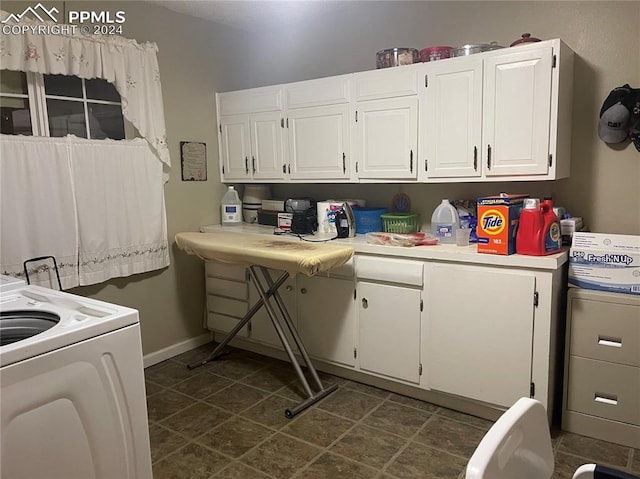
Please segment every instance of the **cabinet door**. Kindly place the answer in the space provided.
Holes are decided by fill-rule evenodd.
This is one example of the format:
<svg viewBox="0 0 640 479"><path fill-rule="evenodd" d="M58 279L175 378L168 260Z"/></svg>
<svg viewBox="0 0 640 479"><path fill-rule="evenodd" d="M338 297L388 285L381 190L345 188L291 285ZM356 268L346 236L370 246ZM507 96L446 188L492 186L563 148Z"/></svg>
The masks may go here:
<svg viewBox="0 0 640 479"><path fill-rule="evenodd" d="M290 179L295 180L343 180L350 178L349 155L349 132L348 121L349 107L347 103L335 105L294 109L288 111Z"/></svg>
<svg viewBox="0 0 640 479"><path fill-rule="evenodd" d="M365 282L357 282L357 302L359 326L358 347L359 364L361 370L415 383L419 383L420 369L420 306L421 294L420 290L405 287Z"/></svg>
<svg viewBox="0 0 640 479"><path fill-rule="evenodd" d="M368 179L415 179L417 175L417 157L418 101L417 97L406 97L358 102L356 106L355 141L356 169L359 178Z"/></svg>
<svg viewBox="0 0 640 479"><path fill-rule="evenodd" d="M549 166L549 157L552 69L552 49L550 46L525 51L493 56L485 59L484 84L484 96L483 149L486 156L486 176L528 175L547 174Z"/></svg>
<svg viewBox="0 0 640 479"><path fill-rule="evenodd" d="M245 180L250 178L249 162L250 154L250 138L249 119L247 115L236 115L221 118L220 147L220 155L222 166L222 181L239 180Z"/></svg>
<svg viewBox="0 0 640 479"><path fill-rule="evenodd" d="M282 349L282 344L264 306L256 313L251 321L251 326L250 339L257 341ZM289 278L278 290L278 291L293 322L296 326L296 278ZM249 288L249 305L253 306L259 298L257 291L251 281ZM280 318L280 313L274 298L269 301ZM275 280L282 272L270 270L271 277ZM294 344L291 340L289 335L285 326L281 323L290 340L290 344Z"/></svg>
<svg viewBox="0 0 640 479"><path fill-rule="evenodd" d="M352 280L348 280L316 276L311 278L301 275L297 276L298 299L298 329L309 354L314 358L325 361L353 367L355 363L355 332L354 285Z"/></svg>
<svg viewBox="0 0 640 479"><path fill-rule="evenodd" d="M430 63L425 66L426 80L425 100L421 106L420 118L422 134L421 153L422 163L419 167L424 170L426 178L450 178L479 177L482 173L481 155L482 125L482 77L483 65L481 59L463 58Z"/></svg>
<svg viewBox="0 0 640 479"><path fill-rule="evenodd" d="M284 120L281 112L269 112L267 113L254 114L250 116L251 136L251 165L253 178L262 180L275 179L282 179L286 176L283 168L285 164L283 141Z"/></svg>
<svg viewBox="0 0 640 479"><path fill-rule="evenodd" d="M529 397L532 373L532 348L533 342L535 276L531 273L505 270L487 267L461 265L429 264L425 267L425 325L423 332L424 379L428 388L509 408L519 397Z"/></svg>

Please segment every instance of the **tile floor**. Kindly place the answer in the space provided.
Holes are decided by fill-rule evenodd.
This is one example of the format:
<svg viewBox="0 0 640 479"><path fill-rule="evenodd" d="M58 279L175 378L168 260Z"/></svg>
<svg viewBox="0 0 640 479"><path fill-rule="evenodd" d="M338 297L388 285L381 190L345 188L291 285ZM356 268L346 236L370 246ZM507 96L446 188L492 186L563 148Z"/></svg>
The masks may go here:
<svg viewBox="0 0 640 479"><path fill-rule="evenodd" d="M153 471L156 479L177 478L210 479L348 479L463 478L466 463L491 422L341 378L321 374L323 382L340 384L336 392L291 420L284 418L284 410L300 401L303 396L293 369L286 363L245 351L235 350L223 359L190 371L185 365L207 356L210 346L204 346L148 368L145 372L147 389ZM640 474L640 450L629 448L568 433L558 433L553 440L556 463L555 479L570 478L578 464L597 462Z"/></svg>

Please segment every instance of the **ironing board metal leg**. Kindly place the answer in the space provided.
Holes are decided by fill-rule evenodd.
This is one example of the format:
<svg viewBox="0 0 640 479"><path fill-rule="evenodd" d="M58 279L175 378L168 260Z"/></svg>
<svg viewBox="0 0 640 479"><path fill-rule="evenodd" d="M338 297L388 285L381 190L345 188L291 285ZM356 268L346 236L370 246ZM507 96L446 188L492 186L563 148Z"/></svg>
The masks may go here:
<svg viewBox="0 0 640 479"><path fill-rule="evenodd" d="M278 320L274 310L269 300L264 291L257 275L255 266L250 266L249 269L250 276L264 305L285 350L308 396L313 397L314 395L293 352L284 332ZM288 275L287 273L283 273L283 275Z"/></svg>
<svg viewBox="0 0 640 479"><path fill-rule="evenodd" d="M305 363L319 391L322 391L324 388L315 368L314 367L294 324L279 293L276 289L273 295L287 327L288 328ZM263 267L260 267L267 282L270 289L273 287L274 283L267 269Z"/></svg>
<svg viewBox="0 0 640 479"><path fill-rule="evenodd" d="M188 365L187 369L194 369L200 366L204 365L218 357L222 351L235 336L250 320L263 305L264 299L261 297L249 310L245 315L238 323L225 337L216 347L210 355L205 359ZM265 294L269 296L273 295L282 284L288 279L289 275L286 272L271 284Z"/></svg>

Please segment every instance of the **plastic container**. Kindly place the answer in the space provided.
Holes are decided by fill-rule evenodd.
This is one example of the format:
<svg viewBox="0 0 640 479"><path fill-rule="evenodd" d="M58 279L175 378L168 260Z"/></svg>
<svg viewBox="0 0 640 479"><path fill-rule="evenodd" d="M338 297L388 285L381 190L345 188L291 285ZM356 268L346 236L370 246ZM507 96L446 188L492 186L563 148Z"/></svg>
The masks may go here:
<svg viewBox="0 0 640 479"><path fill-rule="evenodd" d="M420 62L420 51L414 48L391 48L377 52L376 57L376 65L377 69L411 64Z"/></svg>
<svg viewBox="0 0 640 479"><path fill-rule="evenodd" d="M442 59L450 58L452 49L452 47L448 46L434 46L432 47L428 47L420 50L420 56L421 62L425 62L434 61Z"/></svg>
<svg viewBox="0 0 640 479"><path fill-rule="evenodd" d="M388 213L381 215L383 232L396 233L417 233L419 226L419 215L414 213Z"/></svg>
<svg viewBox="0 0 640 479"><path fill-rule="evenodd" d="M242 202L233 186L229 186L221 201L221 222L223 226L238 226L242 224Z"/></svg>
<svg viewBox="0 0 640 479"><path fill-rule="evenodd" d="M520 214L519 223L516 239L516 253L524 255L542 256L559 252L561 248L561 235L559 221L553 210L553 206L550 199L546 199L541 203L538 198L529 198L524 201L523 209Z"/></svg>
<svg viewBox="0 0 640 479"><path fill-rule="evenodd" d="M460 223L457 209L452 205L450 203L448 199L443 199L438 207L433 212L431 220L432 233L438 238L441 244L456 244L456 230L460 228Z"/></svg>
<svg viewBox="0 0 640 479"><path fill-rule="evenodd" d="M356 234L363 234L371 232L379 232L383 231L382 220L381 215L387 213L387 208L375 208L371 207L365 208L354 208L352 209L355 218Z"/></svg>
<svg viewBox="0 0 640 479"><path fill-rule="evenodd" d="M242 212L244 221L248 223L256 223L258 219L257 211L262 207L262 200L266 199L270 197L270 187L267 185L245 185L242 200Z"/></svg>

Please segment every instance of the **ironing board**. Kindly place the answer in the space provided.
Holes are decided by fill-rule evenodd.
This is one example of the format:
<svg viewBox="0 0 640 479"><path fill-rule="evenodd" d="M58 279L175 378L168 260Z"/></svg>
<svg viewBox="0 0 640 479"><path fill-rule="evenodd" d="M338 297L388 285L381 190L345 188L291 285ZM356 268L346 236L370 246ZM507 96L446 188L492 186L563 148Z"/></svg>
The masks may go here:
<svg viewBox="0 0 640 479"><path fill-rule="evenodd" d="M264 306L280 340L308 397L297 405L285 411L285 417L291 418L336 390L337 384L324 388L278 291L279 287L290 277L300 273L311 276L319 272L326 272L347 262L354 255L354 248L339 245L287 240L257 235L250 235L232 232L196 233L177 233L175 238L177 246L189 254L193 254L204 260L243 265L248 268L250 277L260 297L239 322L216 347L207 359L188 365L189 370L201 366L217 358L230 341L250 320L259 309ZM316 387L316 391L312 390L304 374L284 331L285 326L288 329ZM275 281L267 269L283 271ZM279 319L271 301L273 299L280 313ZM259 278L258 271L262 274L263 280Z"/></svg>

